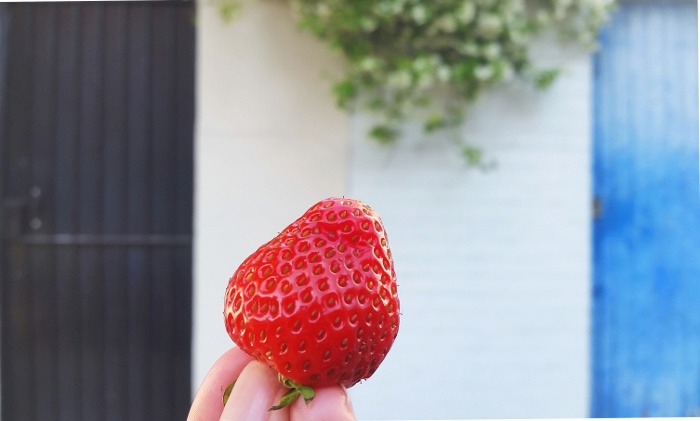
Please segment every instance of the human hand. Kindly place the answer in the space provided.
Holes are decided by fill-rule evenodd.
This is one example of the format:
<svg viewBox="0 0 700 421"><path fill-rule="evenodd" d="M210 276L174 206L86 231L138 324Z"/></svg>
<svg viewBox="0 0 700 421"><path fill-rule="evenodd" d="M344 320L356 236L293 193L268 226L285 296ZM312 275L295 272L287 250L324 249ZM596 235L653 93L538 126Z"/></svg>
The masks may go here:
<svg viewBox="0 0 700 421"><path fill-rule="evenodd" d="M254 360L237 347L223 354L214 364L206 376L195 397L187 421L321 421L352 421L356 420L346 389L340 385L315 389L315 398L307 404L302 399L298 399L288 407L273 411L268 411L286 391L271 368L264 364ZM225 389L233 380L237 380L225 407L222 399Z"/></svg>

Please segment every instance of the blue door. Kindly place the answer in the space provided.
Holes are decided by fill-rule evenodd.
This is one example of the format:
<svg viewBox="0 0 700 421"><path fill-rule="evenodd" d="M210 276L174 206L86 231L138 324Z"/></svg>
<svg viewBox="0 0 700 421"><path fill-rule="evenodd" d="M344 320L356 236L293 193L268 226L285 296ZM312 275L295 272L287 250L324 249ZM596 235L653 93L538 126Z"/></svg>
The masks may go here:
<svg viewBox="0 0 700 421"><path fill-rule="evenodd" d="M595 220L593 226L593 359L591 417L700 416L700 217L698 151L698 65L697 1L651 1L623 1L610 24L601 35L601 47L594 57L594 170Z"/></svg>

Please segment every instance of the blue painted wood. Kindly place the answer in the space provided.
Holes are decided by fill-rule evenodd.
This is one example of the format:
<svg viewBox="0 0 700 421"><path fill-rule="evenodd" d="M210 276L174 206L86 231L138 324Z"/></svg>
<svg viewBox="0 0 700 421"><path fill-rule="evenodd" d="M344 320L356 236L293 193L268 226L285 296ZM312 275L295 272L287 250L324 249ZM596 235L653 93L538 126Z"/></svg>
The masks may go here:
<svg viewBox="0 0 700 421"><path fill-rule="evenodd" d="M593 224L593 355L591 417L700 416L700 206L698 176L698 106L697 3L693 1L624 1L610 25L601 33L601 48L594 58L594 192L600 201L600 214Z"/></svg>

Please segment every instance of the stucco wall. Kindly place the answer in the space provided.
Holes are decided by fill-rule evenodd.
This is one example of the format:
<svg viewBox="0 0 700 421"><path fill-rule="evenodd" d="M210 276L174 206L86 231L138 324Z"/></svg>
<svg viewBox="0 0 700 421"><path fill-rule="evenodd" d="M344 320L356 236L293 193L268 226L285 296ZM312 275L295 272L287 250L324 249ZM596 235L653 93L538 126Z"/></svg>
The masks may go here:
<svg viewBox="0 0 700 421"><path fill-rule="evenodd" d="M525 89L505 89L487 96L470 113L463 138L483 147L488 159L496 160L498 169L488 172L466 170L454 146L444 138L424 139L415 128L407 130L408 138L396 148L384 149L361 139L368 120L357 116L352 122L352 153L349 192L373 204L385 221L396 265L402 308L402 325L394 348L373 378L354 390L354 399L363 403L359 415L372 419L586 417L588 412L589 352L590 66L587 54L561 52L554 43L541 43L539 51L541 62L561 64L565 70L560 80L546 93Z"/></svg>
<svg viewBox="0 0 700 421"><path fill-rule="evenodd" d="M223 328L223 295L228 279L243 259L259 245L272 237L321 197L343 194L346 183L348 117L336 109L323 75L338 68L339 60L311 38L298 33L282 2L250 2L236 21L225 24L208 1L198 4L197 43L197 106L195 176L193 388L197 388L212 363L233 344Z"/></svg>
<svg viewBox="0 0 700 421"><path fill-rule="evenodd" d="M329 195L347 194L367 201L381 213L388 230L396 262L403 313L400 335L392 352L373 378L350 390L359 419L578 417L587 416L589 315L590 64L587 54L565 54L545 43L541 49L542 59L565 65L565 73L550 91L504 90L488 96L470 114L465 138L484 147L488 157L498 161L498 169L488 173L465 169L450 143L441 138L424 140L409 126L407 140L395 148L383 149L362 138L368 121L361 115L349 118L335 109L323 72L337 69L340 61L308 36L297 33L282 4L251 1L236 22L223 24L209 3L201 2L198 29L195 252L195 305L193 391L198 386L211 363L231 344L224 331L221 318L223 290L232 271L259 244L273 236L314 201Z"/></svg>

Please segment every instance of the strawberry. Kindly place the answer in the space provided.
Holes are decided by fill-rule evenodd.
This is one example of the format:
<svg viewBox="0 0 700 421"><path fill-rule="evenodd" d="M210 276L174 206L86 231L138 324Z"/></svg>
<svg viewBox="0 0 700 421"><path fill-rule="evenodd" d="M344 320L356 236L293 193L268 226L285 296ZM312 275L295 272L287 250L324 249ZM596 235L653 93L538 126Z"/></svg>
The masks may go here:
<svg viewBox="0 0 700 421"><path fill-rule="evenodd" d="M273 239L261 246L243 262L230 279L225 295L225 324L228 334L239 347L254 358L271 366L290 390L286 397L289 402L283 402L270 409L276 409L290 403L300 394L309 401L313 396L313 388L339 384L350 387L372 375L390 350L399 329L399 304L395 272L386 232L378 214L363 202L347 198L329 198L314 205Z"/></svg>

